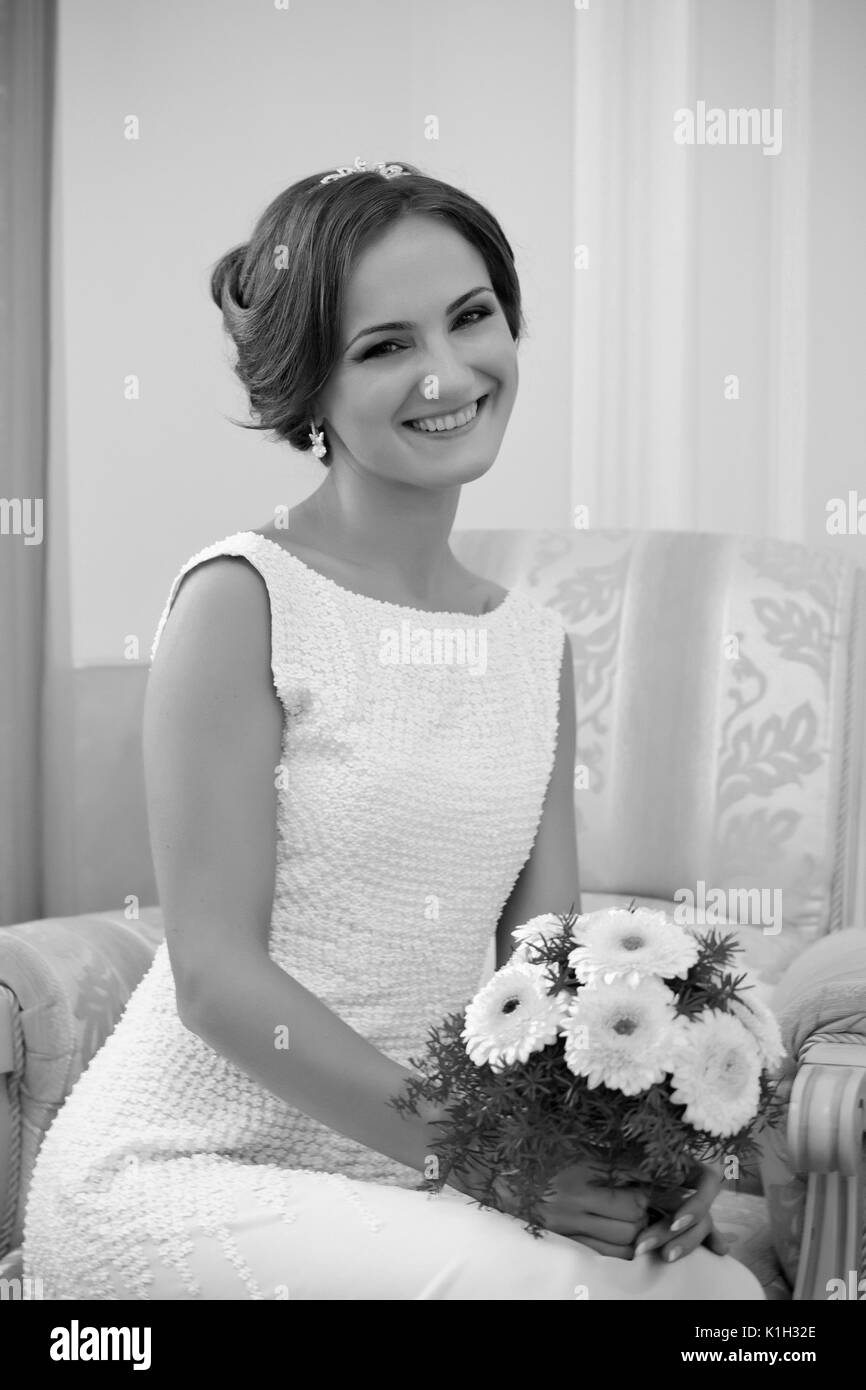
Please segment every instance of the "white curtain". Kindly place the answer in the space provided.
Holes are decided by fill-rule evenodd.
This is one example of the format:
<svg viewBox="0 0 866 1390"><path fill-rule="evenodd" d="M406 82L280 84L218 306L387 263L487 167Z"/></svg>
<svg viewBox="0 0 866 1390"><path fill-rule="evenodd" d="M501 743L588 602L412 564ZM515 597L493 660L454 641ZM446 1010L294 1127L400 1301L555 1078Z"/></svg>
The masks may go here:
<svg viewBox="0 0 866 1390"><path fill-rule="evenodd" d="M0 926L42 915L41 711L44 659L45 548L36 518L44 516L48 409L48 257L55 0L0 0Z"/></svg>
<svg viewBox="0 0 866 1390"><path fill-rule="evenodd" d="M810 51L813 0L727 0L722 6L694 0L589 0L575 6L573 504L587 507L589 526L727 531L803 540L806 443ZM673 140L676 110L696 112L701 101L706 108L780 110L781 149L774 155L754 146L682 145Z"/></svg>

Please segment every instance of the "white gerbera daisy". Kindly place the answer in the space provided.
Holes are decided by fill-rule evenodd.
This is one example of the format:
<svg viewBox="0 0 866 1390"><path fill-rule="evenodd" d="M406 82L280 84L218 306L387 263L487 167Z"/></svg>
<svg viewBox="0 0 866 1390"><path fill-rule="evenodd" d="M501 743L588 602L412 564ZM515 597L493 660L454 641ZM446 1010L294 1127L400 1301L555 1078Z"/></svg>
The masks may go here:
<svg viewBox="0 0 866 1390"><path fill-rule="evenodd" d="M559 918L553 914L545 914L535 917L512 931L512 938L516 944L512 954L511 961L516 962L530 959L531 953L529 948L544 941L551 940L564 935L563 925Z"/></svg>
<svg viewBox="0 0 866 1390"><path fill-rule="evenodd" d="M637 1095L665 1078L675 1020L673 993L659 980L646 977L637 989L620 980L581 989L573 999L564 1028L566 1065L576 1075L586 1077L590 1088L603 1084L626 1095Z"/></svg>
<svg viewBox="0 0 866 1390"><path fill-rule="evenodd" d="M545 968L520 961L503 965L467 1006L462 1037L471 1060L478 1066L488 1063L495 1072L515 1062L525 1062L531 1054L556 1041L560 1024L568 1007L569 997L564 991L554 996L548 994Z"/></svg>
<svg viewBox="0 0 866 1390"><path fill-rule="evenodd" d="M729 1010L746 1028L755 1040L758 1046L763 1065L772 1070L779 1066L786 1053L777 1019L767 1001L766 990L758 978L749 972L745 972L747 977L741 982L742 998L729 1001Z"/></svg>
<svg viewBox="0 0 866 1390"><path fill-rule="evenodd" d="M695 1019L679 1020L670 1057L673 1102L686 1106L685 1119L694 1127L718 1136L728 1136L740 1132L755 1116L759 1108L761 1056L756 1040L737 1018L721 1011L708 1010Z"/></svg>
<svg viewBox="0 0 866 1390"><path fill-rule="evenodd" d="M623 908L612 908L590 914L576 923L572 933L579 944L569 955L569 961L579 981L590 984L600 976L607 984L622 976L635 986L646 975L665 979L685 976L698 957L699 945L696 937L671 920L663 911L641 909L631 912Z"/></svg>

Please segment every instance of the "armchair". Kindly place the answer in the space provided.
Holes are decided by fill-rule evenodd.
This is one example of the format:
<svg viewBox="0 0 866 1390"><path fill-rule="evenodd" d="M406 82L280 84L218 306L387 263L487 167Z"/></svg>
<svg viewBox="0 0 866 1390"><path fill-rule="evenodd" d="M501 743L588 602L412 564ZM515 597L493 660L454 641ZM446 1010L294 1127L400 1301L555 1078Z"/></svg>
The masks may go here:
<svg viewBox="0 0 866 1390"><path fill-rule="evenodd" d="M839 556L784 542L710 533L459 531L451 539L456 556L470 568L558 609L571 632L577 697L576 804L583 910L637 901L688 914L699 926L728 925L739 933L746 964L770 987L789 1053L782 1082L789 1099L786 1124L766 1137L759 1166L726 1187L715 1208L717 1224L735 1240L731 1251L756 1271L769 1298L863 1297L864 1107L866 1100L866 853L862 844L866 707L866 574ZM122 760L124 772L81 798L100 815L80 818L79 851L92 865L106 864L101 890L91 869L89 899L68 916L0 928L0 1278L18 1278L28 1182L40 1141L72 1086L118 1020L163 934L158 907L134 908L156 898L147 843L131 866L128 826L142 824L144 800L139 731L147 667L108 672L102 706L90 689L88 767ZM107 787L127 800L106 814ZM124 887L119 895L111 866L122 860ZM131 909L109 910L129 895Z"/></svg>

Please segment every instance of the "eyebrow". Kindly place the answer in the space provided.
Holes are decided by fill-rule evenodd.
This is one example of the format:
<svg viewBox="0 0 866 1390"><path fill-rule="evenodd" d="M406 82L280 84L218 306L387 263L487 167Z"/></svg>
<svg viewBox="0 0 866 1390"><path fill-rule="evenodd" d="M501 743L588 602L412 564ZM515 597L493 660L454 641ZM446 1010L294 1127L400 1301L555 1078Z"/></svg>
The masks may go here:
<svg viewBox="0 0 866 1390"><path fill-rule="evenodd" d="M393 321L361 329L347 345L345 351L349 350L358 339L364 336L380 332L407 331L415 326L409 321ZM447 316L455 311L476 294L483 292L494 293L491 286L477 286L462 295L448 305L445 312Z"/></svg>

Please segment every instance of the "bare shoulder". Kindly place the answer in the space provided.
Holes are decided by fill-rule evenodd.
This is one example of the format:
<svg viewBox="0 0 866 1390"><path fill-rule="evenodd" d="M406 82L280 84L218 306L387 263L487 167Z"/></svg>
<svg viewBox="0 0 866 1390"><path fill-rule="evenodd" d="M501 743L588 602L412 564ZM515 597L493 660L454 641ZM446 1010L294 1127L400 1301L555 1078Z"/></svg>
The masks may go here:
<svg viewBox="0 0 866 1390"><path fill-rule="evenodd" d="M340 583L350 580L355 575L357 568L333 553L323 549L313 541L305 537L299 528L295 527L290 535L285 528L276 528L273 523L259 528L254 528L252 534L260 535L326 576Z"/></svg>
<svg viewBox="0 0 866 1390"><path fill-rule="evenodd" d="M233 682L251 687L270 681L270 611L265 582L254 566L242 557L218 555L201 562L183 576L167 619L153 663L152 676L198 686L205 682Z"/></svg>
<svg viewBox="0 0 866 1390"><path fill-rule="evenodd" d="M306 555L318 553L313 546L304 540L296 526L289 535L287 528L277 528L273 522L257 528L250 528L251 534L258 535L277 545L300 558L305 558Z"/></svg>
<svg viewBox="0 0 866 1390"><path fill-rule="evenodd" d="M258 535L275 544L311 568L344 587L351 588L357 579L357 569L330 552L324 551L301 534L296 527L290 537L285 528L278 529L272 523L259 528L253 528L252 533Z"/></svg>
<svg viewBox="0 0 866 1390"><path fill-rule="evenodd" d="M505 587L491 581L482 579L478 581L486 587L489 592L490 597L488 607L498 606L507 597L508 591Z"/></svg>
<svg viewBox="0 0 866 1390"><path fill-rule="evenodd" d="M461 565L460 568L464 577L467 595L465 606L466 611L473 611L477 607L480 613L486 613L499 606L507 596L508 591L501 585L487 578L478 575L470 571Z"/></svg>

